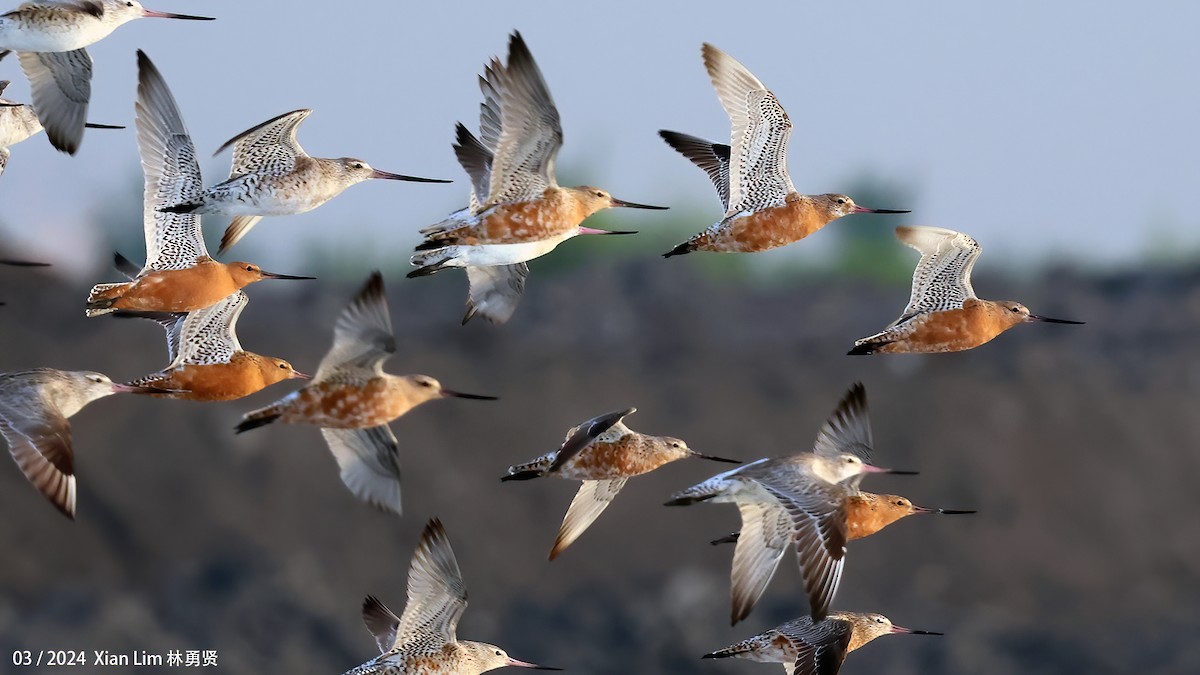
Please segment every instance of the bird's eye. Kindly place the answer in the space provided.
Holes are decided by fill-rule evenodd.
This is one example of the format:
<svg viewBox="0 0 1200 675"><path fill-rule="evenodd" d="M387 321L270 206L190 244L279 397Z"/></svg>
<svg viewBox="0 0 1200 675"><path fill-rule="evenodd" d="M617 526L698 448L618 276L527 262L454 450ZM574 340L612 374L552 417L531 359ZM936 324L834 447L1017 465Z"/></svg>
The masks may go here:
<svg viewBox="0 0 1200 675"><path fill-rule="evenodd" d="M604 195L605 194L601 191L597 191L593 194L598 197L603 197Z"/></svg>
<svg viewBox="0 0 1200 675"><path fill-rule="evenodd" d="M255 269L253 265L247 265L245 269L248 271L254 271Z"/></svg>
<svg viewBox="0 0 1200 675"><path fill-rule="evenodd" d="M1011 308L1011 311L1015 313L1019 313L1020 312L1020 308L1015 306Z"/></svg>
<svg viewBox="0 0 1200 675"><path fill-rule="evenodd" d="M133 7L135 3L131 2L127 2L126 5L128 7Z"/></svg>
<svg viewBox="0 0 1200 675"><path fill-rule="evenodd" d="M502 652L500 650L496 650L495 653L496 656L502 656Z"/></svg>
<svg viewBox="0 0 1200 675"><path fill-rule="evenodd" d="M284 363L280 363L279 366L281 369L290 370L290 366L288 364Z"/></svg>
<svg viewBox="0 0 1200 675"><path fill-rule="evenodd" d="M364 164L357 162L355 163L354 163L353 167L357 169L362 169Z"/></svg>
<svg viewBox="0 0 1200 675"><path fill-rule="evenodd" d="M896 505L902 506L904 505L904 501L902 500L898 500L896 503Z"/></svg>
<svg viewBox="0 0 1200 675"><path fill-rule="evenodd" d="M848 464L852 464L856 461L852 458L848 458L844 461Z"/></svg>
<svg viewBox="0 0 1200 675"><path fill-rule="evenodd" d="M840 205L844 205L847 201L843 198L839 198L835 201Z"/></svg>
<svg viewBox="0 0 1200 675"><path fill-rule="evenodd" d="M432 383L428 381L424 380L422 380L421 382L420 380L420 385L424 387L431 387Z"/></svg>

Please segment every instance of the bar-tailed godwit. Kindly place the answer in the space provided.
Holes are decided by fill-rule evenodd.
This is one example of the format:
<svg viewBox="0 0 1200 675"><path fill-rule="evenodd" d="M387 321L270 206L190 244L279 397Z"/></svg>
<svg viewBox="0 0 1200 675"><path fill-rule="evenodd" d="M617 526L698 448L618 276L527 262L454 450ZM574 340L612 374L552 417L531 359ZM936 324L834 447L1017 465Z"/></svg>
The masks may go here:
<svg viewBox="0 0 1200 675"><path fill-rule="evenodd" d="M457 125L456 155L472 182L470 206L421 231L424 238L410 262L420 268L409 273L409 277L430 275L447 268L466 268L470 289L464 323L476 315L498 324L509 320L524 290L528 261L550 252L566 239L583 234L632 234L583 227L581 223L592 214L610 207L661 209L666 208L621 201L602 189L590 186L560 187L555 178L555 161L563 140L560 117L541 72L519 32L511 34L507 65L494 58L478 81L485 99L481 106L479 140L461 124Z"/></svg>
<svg viewBox="0 0 1200 675"><path fill-rule="evenodd" d="M921 256L914 272L910 301L900 317L881 332L855 341L851 355L866 355L878 353L929 353L963 351L983 345L1005 331L1021 323L1040 322L1078 325L1084 322L1049 318L1032 314L1019 302L982 300L975 295L970 280L971 271L981 251L980 245L968 235L947 229L930 227L898 227L895 234L902 242L920 252Z"/></svg>
<svg viewBox="0 0 1200 675"><path fill-rule="evenodd" d="M512 466L501 480L525 480L546 476L583 481L564 518L549 557L552 561L587 529L616 496L630 477L650 472L668 463L688 457L696 457L722 462L741 463L737 461L701 454L690 449L684 441L672 437L647 435L629 429L623 422L623 418L635 412L635 407L593 418L569 430L563 443L559 449L526 463Z"/></svg>
<svg viewBox="0 0 1200 675"><path fill-rule="evenodd" d="M912 515L931 514L957 515L964 514L974 514L975 510L937 509L917 506L908 499L898 495L877 494L861 491L855 494L846 494L840 507L843 513L846 533L846 541L851 541L871 535L899 520ZM740 533L733 533L724 537L711 541L713 545L737 542Z"/></svg>
<svg viewBox="0 0 1200 675"><path fill-rule="evenodd" d="M10 156L10 147L27 139L41 132L43 128L34 111L32 106L0 98L0 175L3 175ZM117 129L124 129L120 126L86 123L86 128ZM10 82L4 79L0 84L0 95ZM0 52L0 60L5 55Z"/></svg>
<svg viewBox="0 0 1200 675"><path fill-rule="evenodd" d="M387 424L426 401L450 397L491 400L495 397L460 393L446 389L434 378L423 375L396 376L383 372L383 363L397 350L381 276L376 270L335 324L333 345L322 361L311 383L267 407L247 413L236 429L239 433L275 422L318 425L338 464L343 482L356 497L379 508L401 513L400 473L397 440Z"/></svg>
<svg viewBox="0 0 1200 675"><path fill-rule="evenodd" d="M66 516L74 520L76 505L76 483L71 432L68 419L92 401L120 392L147 393L145 388L115 383L104 374L87 371L65 371L46 368L0 374L0 433L7 441L10 453L27 479Z"/></svg>
<svg viewBox="0 0 1200 675"><path fill-rule="evenodd" d="M125 268L131 278L128 282L98 284L92 288L87 300L86 315L92 317L120 310L150 312L190 312L214 305L247 285L265 279L309 279L313 278L265 272L256 265L241 261L222 264L209 257L203 238L200 215L164 213L159 208L201 194L203 185L194 145L188 133L177 104L159 71L143 52L138 50L139 83L135 106L139 148L145 177L143 222L147 253L145 265L140 269L129 269L124 259L118 256L118 266Z"/></svg>
<svg viewBox="0 0 1200 675"><path fill-rule="evenodd" d="M433 183L447 183L451 181L395 174L375 169L361 159L347 157L335 158L310 157L298 143L297 134L299 126L312 113L311 109L301 109L282 114L243 132L228 141L217 150L217 154L232 146L232 166L228 180L160 208L168 213L198 213L234 216L224 234L218 252L223 252L241 239L265 216L278 216L305 213L322 205L353 185L372 179L381 179Z"/></svg>
<svg viewBox="0 0 1200 675"><path fill-rule="evenodd" d="M667 257L698 251L729 252L758 252L780 247L807 237L835 219L855 213L909 213L901 210L870 209L859 206L849 197L841 194L802 195L795 190L787 170L787 147L792 125L786 112L773 93L741 63L707 42L702 48L704 63L720 100L732 124L731 145L716 144L688 135L665 130L659 132L666 142L706 172L713 181L726 212L720 221L663 255Z"/></svg>
<svg viewBox="0 0 1200 675"><path fill-rule="evenodd" d="M847 530L841 506L847 495L858 493L858 484L865 472L907 474L912 472L883 469L868 464L872 443L864 388L857 382L848 392L819 433L812 452L779 459L761 459L722 474L673 495L667 505L686 505L702 501L736 503L741 514L742 528L734 554L731 575L731 624L744 619L760 598L788 547L793 544L814 619L823 619L839 585L844 559Z"/></svg>
<svg viewBox="0 0 1200 675"><path fill-rule="evenodd" d="M280 381L296 378L307 379L307 375L298 372L285 360L242 350L236 334L236 322L249 300L244 292L238 291L217 304L189 313L154 313L130 312L120 315L154 319L166 329L170 364L161 371L134 380L131 384L158 390L168 390L156 396L197 401L220 401L233 400L248 396Z"/></svg>
<svg viewBox="0 0 1200 675"><path fill-rule="evenodd" d="M18 59L31 85L33 106L54 147L69 154L76 153L82 139L91 91L92 59L84 48L106 37L123 23L142 18L161 18L195 20L212 20L208 17L166 13L145 9L137 0L72 0L68 2L39 1L22 3L18 8L0 16L0 50L18 52Z"/></svg>
<svg viewBox="0 0 1200 675"><path fill-rule="evenodd" d="M837 611L830 613L827 618L814 622L810 616L803 616L718 651L707 654L702 658L736 658L768 663L782 663L787 675L836 675L848 654L877 638L887 634L944 635L939 632L909 629L894 625L887 617L879 614Z"/></svg>
<svg viewBox="0 0 1200 675"><path fill-rule="evenodd" d="M434 518L426 525L412 560L408 577L407 602L402 616L398 617L374 596L367 596L363 604L363 619L382 653L373 659L349 671L343 675L477 675L494 669L511 666L542 670L561 670L513 659L495 645L457 639L456 628L467 606L467 589L446 532L439 519Z"/></svg>

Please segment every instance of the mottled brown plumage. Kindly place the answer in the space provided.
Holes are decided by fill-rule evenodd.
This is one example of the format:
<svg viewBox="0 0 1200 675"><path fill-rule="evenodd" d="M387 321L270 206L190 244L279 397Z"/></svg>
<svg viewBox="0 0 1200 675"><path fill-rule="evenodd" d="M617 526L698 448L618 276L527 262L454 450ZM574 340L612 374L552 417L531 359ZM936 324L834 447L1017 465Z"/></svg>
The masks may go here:
<svg viewBox="0 0 1200 675"><path fill-rule="evenodd" d="M395 352L396 347L381 274L376 270L338 319L334 331L333 345L322 361L312 383L269 406L247 413L237 428L238 433L274 422L314 425L319 427L339 465L343 481L357 497L379 508L401 513L398 443L387 424L424 402L449 397L489 400L493 397L464 394L446 389L434 378L423 375L394 376L383 371L384 362Z"/></svg>
<svg viewBox="0 0 1200 675"><path fill-rule="evenodd" d="M512 466L501 480L522 480L549 475L583 482L564 519L549 557L552 561L587 529L609 504L630 477L647 473L676 460L691 456L736 464L741 462L701 454L691 450L684 441L671 437L646 435L632 430L623 424L624 417L637 411L635 407L595 417L569 430L560 449L526 463Z"/></svg>

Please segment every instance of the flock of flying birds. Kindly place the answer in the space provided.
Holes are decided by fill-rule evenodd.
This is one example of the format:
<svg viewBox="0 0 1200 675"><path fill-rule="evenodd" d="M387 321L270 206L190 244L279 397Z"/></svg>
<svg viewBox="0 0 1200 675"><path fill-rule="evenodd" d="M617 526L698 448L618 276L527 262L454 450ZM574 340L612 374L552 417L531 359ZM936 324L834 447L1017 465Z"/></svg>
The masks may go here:
<svg viewBox="0 0 1200 675"><path fill-rule="evenodd" d="M264 271L250 262L218 262L207 253L199 220L203 214L232 217L218 254L242 240L263 217L306 213L366 179L448 182L379 171L358 158L310 158L296 141L297 129L311 110L287 112L234 137L220 149L233 148L229 178L206 188L182 114L161 73L139 50L135 124L144 174L145 264L140 268L117 254L116 266L129 280L95 285L86 301L87 317L109 314L153 320L165 327L170 363L161 370L121 385L98 372L69 372L43 368L0 374L0 429L20 470L61 512L74 519L77 497L69 418L93 400L121 392L203 401L237 400L285 379L308 380L302 388L242 418L238 433L276 422L320 427L348 489L362 501L399 514L401 507L398 443L388 424L423 402L443 398L490 399L450 390L426 375L395 376L382 369L396 347L381 275L376 271L335 321L332 346L311 378L286 360L243 350L234 327L249 298L243 288L264 279L310 279ZM782 663L789 675L836 674L849 652L886 633L930 633L900 628L881 615L830 611L841 577L847 544L910 515L972 513L920 507L901 496L868 493L859 488L866 473L908 473L871 466L872 438L863 386L855 383L819 432L812 452L746 463L675 494L667 505L730 502L741 512L742 530L712 542L735 544L731 576L731 621L747 618L789 548L794 548L810 609L806 615L707 656ZM469 206L422 230L409 278L462 267L470 286L464 323L477 315L497 325L512 317L526 284L529 262L577 235L627 234L582 226L590 215L610 207L663 209L621 200L594 186L561 187L555 179L555 160L563 139L559 115L543 77L520 33L512 33L506 62L494 57L484 68L478 137L459 123L453 150L471 182ZM706 43L702 59L733 128L729 146L664 129L660 137L710 176L726 212L719 221L664 254L765 251L801 240L838 218L855 213L908 213L861 207L845 194L800 195L788 177L786 155L792 123L774 94L735 58ZM74 155L82 140L86 123L92 64L85 48L130 20L146 17L203 20L208 18L148 11L134 0L32 1L0 16L0 50L13 51L32 87L32 105L0 99L0 172L13 145L44 130L55 148ZM976 348L1019 323L1032 322L1080 323L1036 316L1018 302L979 299L969 280L981 246L967 234L933 227L898 227L897 238L920 253L907 308L880 333L857 340L849 354L949 352ZM494 645L458 640L454 631L466 605L466 588L443 526L436 518L426 526L411 564L406 608L399 618L373 596L365 600L362 614L382 653L348 673L479 673L505 666L548 669L512 658ZM549 554L552 561L590 526L630 478L686 457L741 463L697 453L678 438L641 434L624 425L631 408L598 416L569 430L560 449L509 469L503 481L549 476L582 481ZM38 264L2 259L4 265Z"/></svg>

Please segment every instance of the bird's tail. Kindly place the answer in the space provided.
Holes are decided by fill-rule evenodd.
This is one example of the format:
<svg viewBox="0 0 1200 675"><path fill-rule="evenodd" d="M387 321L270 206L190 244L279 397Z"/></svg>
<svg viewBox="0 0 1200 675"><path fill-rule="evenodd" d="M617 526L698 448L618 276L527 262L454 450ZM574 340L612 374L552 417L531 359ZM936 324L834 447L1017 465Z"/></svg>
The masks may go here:
<svg viewBox="0 0 1200 675"><path fill-rule="evenodd" d="M707 230L694 236L688 240L679 244L669 251L663 254L664 259L674 256L687 254L701 249L710 244L711 234Z"/></svg>
<svg viewBox="0 0 1200 675"><path fill-rule="evenodd" d="M550 453L528 462L510 466L506 475L501 477L501 481L520 480L527 480L543 476L553 463L556 453Z"/></svg>
<svg viewBox="0 0 1200 675"><path fill-rule="evenodd" d="M742 641L723 649L706 654L702 658L706 659L713 658L735 658L747 653L752 652L762 646L762 641L760 636L756 636Z"/></svg>
<svg viewBox="0 0 1200 675"><path fill-rule="evenodd" d="M408 273L407 277L412 278L431 275L451 266L451 261L459 254L458 246L444 246L431 249L422 249L412 255L410 259L411 264L419 268Z"/></svg>
<svg viewBox="0 0 1200 675"><path fill-rule="evenodd" d="M675 493L665 505L670 506L683 506L712 499L723 493L725 482L715 477L696 485Z"/></svg>
<svg viewBox="0 0 1200 675"><path fill-rule="evenodd" d="M241 433L253 429L268 425L278 420L282 415L282 410L280 406L276 404L244 414L242 421L235 428L235 433Z"/></svg>
<svg viewBox="0 0 1200 675"><path fill-rule="evenodd" d="M872 340L869 338L856 341L854 347L846 354L851 355L870 355L881 351L885 347L895 341L892 340Z"/></svg>
<svg viewBox="0 0 1200 675"><path fill-rule="evenodd" d="M114 305L123 295L130 284L126 282L97 284L89 292L86 304L86 317L93 317L113 312L118 309Z"/></svg>

